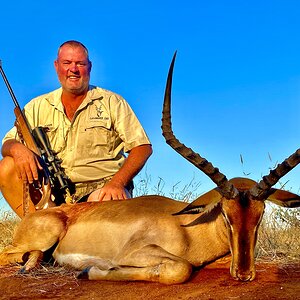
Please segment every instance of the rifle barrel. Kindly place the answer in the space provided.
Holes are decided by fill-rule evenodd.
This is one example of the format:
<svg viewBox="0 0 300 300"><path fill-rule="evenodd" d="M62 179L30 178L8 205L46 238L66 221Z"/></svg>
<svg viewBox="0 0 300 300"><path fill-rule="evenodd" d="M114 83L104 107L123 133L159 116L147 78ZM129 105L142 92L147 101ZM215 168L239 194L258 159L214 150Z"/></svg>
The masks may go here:
<svg viewBox="0 0 300 300"><path fill-rule="evenodd" d="M21 109L18 102L10 85L4 71L2 67L2 62L0 59L0 72L6 85L11 96L16 107L20 109L21 111Z"/></svg>

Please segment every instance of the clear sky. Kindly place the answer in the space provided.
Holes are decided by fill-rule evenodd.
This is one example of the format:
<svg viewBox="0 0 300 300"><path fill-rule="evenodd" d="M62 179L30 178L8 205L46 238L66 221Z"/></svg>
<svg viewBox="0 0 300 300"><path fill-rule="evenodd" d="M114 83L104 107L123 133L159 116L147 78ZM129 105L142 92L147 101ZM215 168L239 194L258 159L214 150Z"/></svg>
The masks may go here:
<svg viewBox="0 0 300 300"><path fill-rule="evenodd" d="M110 1L93 0L87 1L69 0L17 1L1 1L1 15L0 58L7 76L22 107L32 98L60 87L53 66L58 46L66 40L75 39L84 43L89 49L93 64L91 83L121 94L131 105L147 132L153 144L154 152L142 174L146 172L153 183L162 177L167 189L179 183L185 185L193 179L200 183L199 194L215 186L206 176L172 150L165 142L161 134L161 112L166 76L173 53L178 51L173 84L173 128L176 135L181 141L217 166L228 178L243 176L258 180L272 168L299 148L300 134L299 118L300 114L300 2L296 0L206 1L201 0L181 1L122 1L118 0ZM12 127L14 120L13 105L4 83L0 79L0 138ZM300 167L298 166L280 181L297 194L300 187Z"/></svg>

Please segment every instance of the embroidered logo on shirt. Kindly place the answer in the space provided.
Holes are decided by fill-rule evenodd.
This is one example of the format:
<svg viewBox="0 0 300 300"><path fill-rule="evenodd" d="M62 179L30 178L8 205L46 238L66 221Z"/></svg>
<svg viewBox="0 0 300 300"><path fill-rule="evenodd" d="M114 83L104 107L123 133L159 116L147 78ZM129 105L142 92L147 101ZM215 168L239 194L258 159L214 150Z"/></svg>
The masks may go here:
<svg viewBox="0 0 300 300"><path fill-rule="evenodd" d="M98 108L95 104L98 118L100 118L102 113L104 112L101 110L102 106L101 104Z"/></svg>
<svg viewBox="0 0 300 300"><path fill-rule="evenodd" d="M104 111L102 110L102 106L100 103L99 107L94 103L96 111L96 115L90 117L90 119L106 120L110 119L108 117L104 117L103 114Z"/></svg>

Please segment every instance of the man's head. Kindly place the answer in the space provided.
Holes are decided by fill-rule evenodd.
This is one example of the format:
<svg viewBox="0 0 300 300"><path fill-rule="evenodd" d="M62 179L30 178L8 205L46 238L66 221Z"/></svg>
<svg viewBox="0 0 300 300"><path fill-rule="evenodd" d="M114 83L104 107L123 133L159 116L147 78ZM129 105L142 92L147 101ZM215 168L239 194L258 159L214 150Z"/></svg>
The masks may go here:
<svg viewBox="0 0 300 300"><path fill-rule="evenodd" d="M59 47L58 51L57 58L54 63L58 78L61 84L64 91L70 93L78 95L82 95L86 93L88 89L90 77L90 73L92 65L89 59L88 51L86 47L81 43L77 41L72 40L64 43Z"/></svg>

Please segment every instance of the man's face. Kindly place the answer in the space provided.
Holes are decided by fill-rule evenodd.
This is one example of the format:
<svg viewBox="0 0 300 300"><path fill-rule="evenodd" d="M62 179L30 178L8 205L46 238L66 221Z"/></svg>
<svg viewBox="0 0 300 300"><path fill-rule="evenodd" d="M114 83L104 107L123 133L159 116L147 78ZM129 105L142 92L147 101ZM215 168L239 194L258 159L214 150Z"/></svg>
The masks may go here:
<svg viewBox="0 0 300 300"><path fill-rule="evenodd" d="M84 48L80 47L81 46L76 47L68 45L64 45L59 51L57 60L54 63L58 78L61 84L64 91L77 95L81 95L87 92L90 78L91 64L88 59Z"/></svg>

